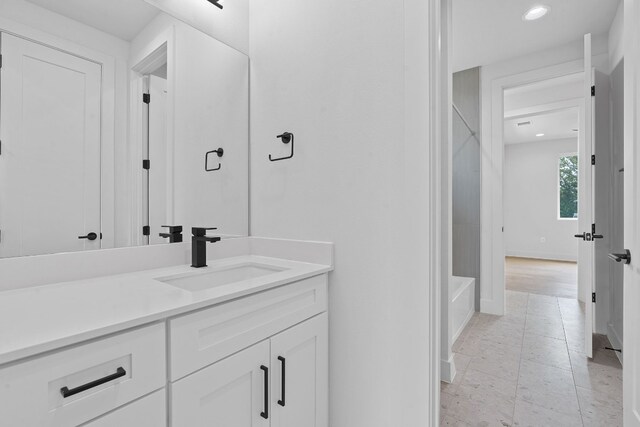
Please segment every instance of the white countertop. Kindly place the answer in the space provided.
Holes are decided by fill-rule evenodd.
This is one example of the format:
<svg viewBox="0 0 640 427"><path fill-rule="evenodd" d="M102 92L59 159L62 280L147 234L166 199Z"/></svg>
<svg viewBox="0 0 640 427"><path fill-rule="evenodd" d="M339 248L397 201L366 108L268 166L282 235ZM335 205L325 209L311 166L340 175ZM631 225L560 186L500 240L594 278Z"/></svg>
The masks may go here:
<svg viewBox="0 0 640 427"><path fill-rule="evenodd" d="M327 272L332 270L331 266L253 255L246 255L208 261L208 267L196 270L201 273L252 262L285 270L196 292L192 292L155 280L163 277L196 272L187 265L40 286L0 292L0 365L76 343L188 312Z"/></svg>

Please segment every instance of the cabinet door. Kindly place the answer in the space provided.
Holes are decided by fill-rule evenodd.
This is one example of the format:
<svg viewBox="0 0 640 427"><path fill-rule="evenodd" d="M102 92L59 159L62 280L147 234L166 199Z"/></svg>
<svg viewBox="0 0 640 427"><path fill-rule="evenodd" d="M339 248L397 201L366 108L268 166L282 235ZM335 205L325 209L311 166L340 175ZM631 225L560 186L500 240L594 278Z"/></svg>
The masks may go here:
<svg viewBox="0 0 640 427"><path fill-rule="evenodd" d="M272 392L271 405L273 412L272 427L328 427L328 327L327 314L324 313L273 337L271 341L271 364L273 373L271 385Z"/></svg>
<svg viewBox="0 0 640 427"><path fill-rule="evenodd" d="M172 427L269 427L270 419L262 417L271 415L265 407L268 388L265 391L265 380L268 386L268 371L270 351L269 341L264 341L182 379L172 385Z"/></svg>

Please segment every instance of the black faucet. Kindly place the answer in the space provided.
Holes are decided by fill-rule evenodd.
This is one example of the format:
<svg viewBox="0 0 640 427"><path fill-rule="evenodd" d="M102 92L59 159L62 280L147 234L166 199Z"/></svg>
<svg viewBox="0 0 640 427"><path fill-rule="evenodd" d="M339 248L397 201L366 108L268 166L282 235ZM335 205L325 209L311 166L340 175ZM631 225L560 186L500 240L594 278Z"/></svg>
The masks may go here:
<svg viewBox="0 0 640 427"><path fill-rule="evenodd" d="M183 232L183 226L171 226L163 225L162 228L168 228L168 233L159 233L159 236L165 238L169 238L169 243L178 243L183 241L182 230Z"/></svg>
<svg viewBox="0 0 640 427"><path fill-rule="evenodd" d="M218 228L215 228L192 227L192 267L196 268L207 267L206 262L206 243L209 242L213 243L221 240L220 237L212 237L206 236L206 230L214 230Z"/></svg>

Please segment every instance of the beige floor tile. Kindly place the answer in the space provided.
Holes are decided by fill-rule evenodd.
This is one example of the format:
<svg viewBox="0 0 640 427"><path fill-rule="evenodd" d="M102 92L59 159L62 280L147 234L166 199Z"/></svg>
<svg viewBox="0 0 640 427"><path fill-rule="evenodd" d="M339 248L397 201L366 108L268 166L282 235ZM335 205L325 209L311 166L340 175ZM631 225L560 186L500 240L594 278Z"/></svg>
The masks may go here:
<svg viewBox="0 0 640 427"><path fill-rule="evenodd" d="M468 370L475 370L507 380L517 378L519 367L520 356L518 355L499 354L495 352L471 358Z"/></svg>
<svg viewBox="0 0 640 427"><path fill-rule="evenodd" d="M530 361L522 360L520 366L518 381L518 388L536 389L560 393L575 394L575 386L572 373L571 371L556 368Z"/></svg>
<svg viewBox="0 0 640 427"><path fill-rule="evenodd" d="M577 391L582 414L585 426L605 426L609 427L622 426L623 424L622 402L608 394L599 392L581 387L577 387Z"/></svg>
<svg viewBox="0 0 640 427"><path fill-rule="evenodd" d="M448 402L447 411L447 415L474 426L511 426L512 422L515 400L496 395L489 393L485 393L472 387L461 385L452 399Z"/></svg>
<svg viewBox="0 0 640 427"><path fill-rule="evenodd" d="M525 333L522 352L522 358L528 360L567 370L571 370L571 365L566 344L563 340L559 340L539 335L529 333Z"/></svg>
<svg viewBox="0 0 640 427"><path fill-rule="evenodd" d="M484 393L503 398L512 400L516 397L517 381L515 378L509 379L502 378L487 374L470 368L465 373L460 385L472 389L477 393Z"/></svg>
<svg viewBox="0 0 640 427"><path fill-rule="evenodd" d="M552 426L573 427L582 427L582 418L579 413L569 415L544 408L530 403L523 400L517 399L515 406L513 425L520 427L548 427Z"/></svg>
<svg viewBox="0 0 640 427"><path fill-rule="evenodd" d="M441 426L444 427L471 427L472 425L468 423L458 420L452 417L447 415L448 416L445 416L441 422Z"/></svg>
<svg viewBox="0 0 640 427"><path fill-rule="evenodd" d="M598 363L598 356L592 360L580 353L574 352L570 352L571 359L574 376L574 380L577 386L594 390L621 399L622 395L622 376L623 374L621 366L612 366L608 363Z"/></svg>
<svg viewBox="0 0 640 427"><path fill-rule="evenodd" d="M562 340L565 340L565 333L562 319L556 318L542 317L530 314L527 314L526 320L525 331L535 334Z"/></svg>

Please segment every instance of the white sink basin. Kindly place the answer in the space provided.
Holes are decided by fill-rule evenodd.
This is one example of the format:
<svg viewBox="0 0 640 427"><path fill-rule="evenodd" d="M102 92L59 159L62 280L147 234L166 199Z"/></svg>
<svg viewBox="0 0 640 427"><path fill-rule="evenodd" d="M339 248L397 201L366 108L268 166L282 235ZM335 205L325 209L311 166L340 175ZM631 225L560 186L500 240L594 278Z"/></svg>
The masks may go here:
<svg viewBox="0 0 640 427"><path fill-rule="evenodd" d="M188 273L154 279L188 291L195 292L201 291L233 283L277 273L287 269L283 268L254 263L248 263L219 269L192 273Z"/></svg>

